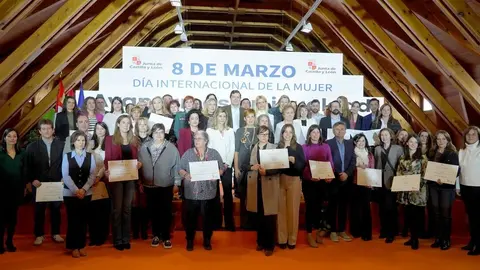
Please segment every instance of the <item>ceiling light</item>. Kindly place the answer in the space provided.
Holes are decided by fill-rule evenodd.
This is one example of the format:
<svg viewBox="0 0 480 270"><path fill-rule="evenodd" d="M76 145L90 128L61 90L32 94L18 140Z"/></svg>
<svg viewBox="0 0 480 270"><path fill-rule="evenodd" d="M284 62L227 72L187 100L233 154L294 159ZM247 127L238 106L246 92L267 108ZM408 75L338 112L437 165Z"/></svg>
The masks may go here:
<svg viewBox="0 0 480 270"><path fill-rule="evenodd" d="M174 7L180 7L182 6L181 1L182 0L170 0L171 5Z"/></svg>
<svg viewBox="0 0 480 270"><path fill-rule="evenodd" d="M291 43L287 43L286 48L285 46L286 51L292 52L293 50L293 45L292 47Z"/></svg>
<svg viewBox="0 0 480 270"><path fill-rule="evenodd" d="M307 33L310 33L313 29L311 23L304 23L304 26L302 27L301 32L309 34Z"/></svg>
<svg viewBox="0 0 480 270"><path fill-rule="evenodd" d="M181 24L180 23L176 25L174 29L174 33L177 34L182 34L183 32L183 28Z"/></svg>
<svg viewBox="0 0 480 270"><path fill-rule="evenodd" d="M180 40L183 42L187 42L188 40L188 38L185 32L183 32L180 36Z"/></svg>

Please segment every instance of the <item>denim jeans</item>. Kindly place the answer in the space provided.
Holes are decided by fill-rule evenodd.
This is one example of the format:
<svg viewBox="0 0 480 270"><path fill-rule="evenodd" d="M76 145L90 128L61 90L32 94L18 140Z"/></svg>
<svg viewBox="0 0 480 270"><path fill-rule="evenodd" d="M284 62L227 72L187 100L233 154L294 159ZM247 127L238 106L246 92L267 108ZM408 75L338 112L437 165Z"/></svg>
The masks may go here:
<svg viewBox="0 0 480 270"><path fill-rule="evenodd" d="M113 234L113 244L116 245L124 244L128 244L130 240L131 218L131 211L133 199L135 188L135 181L127 181L121 182L113 183L111 187L113 210L113 226L112 230Z"/></svg>

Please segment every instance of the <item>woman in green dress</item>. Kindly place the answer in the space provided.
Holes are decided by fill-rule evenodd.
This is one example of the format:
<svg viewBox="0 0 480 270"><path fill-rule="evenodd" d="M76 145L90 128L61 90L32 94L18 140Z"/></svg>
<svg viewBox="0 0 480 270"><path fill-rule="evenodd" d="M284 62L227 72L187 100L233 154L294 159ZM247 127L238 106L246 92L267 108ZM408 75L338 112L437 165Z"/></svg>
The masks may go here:
<svg viewBox="0 0 480 270"><path fill-rule="evenodd" d="M23 199L25 186L24 175L24 152L20 149L18 141L18 134L16 130L12 129L6 129L3 134L2 139L0 153L0 239L0 254L5 253L4 240L5 228L7 232L7 238L5 242L6 246L6 251L11 252L15 252L16 248L13 243L13 239L16 225L18 208Z"/></svg>

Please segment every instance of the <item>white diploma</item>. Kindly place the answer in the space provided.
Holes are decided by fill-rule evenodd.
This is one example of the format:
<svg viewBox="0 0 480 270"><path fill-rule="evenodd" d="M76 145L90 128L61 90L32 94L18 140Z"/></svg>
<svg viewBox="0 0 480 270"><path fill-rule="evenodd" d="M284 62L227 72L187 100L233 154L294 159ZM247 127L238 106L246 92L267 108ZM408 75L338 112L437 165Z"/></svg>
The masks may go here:
<svg viewBox="0 0 480 270"><path fill-rule="evenodd" d="M289 168L288 152L289 151L285 148L281 149L270 149L260 150L260 165L266 169L266 170L273 169L280 169Z"/></svg>
<svg viewBox="0 0 480 270"><path fill-rule="evenodd" d="M173 118L167 117L153 113L150 114L149 122L150 128L154 124L160 123L164 125L165 127L165 133L169 133L171 127L174 120Z"/></svg>
<svg viewBox="0 0 480 270"><path fill-rule="evenodd" d="M367 168L363 169L357 167L357 185L363 186L374 187L382 187L382 170L378 169Z"/></svg>
<svg viewBox="0 0 480 270"><path fill-rule="evenodd" d="M36 202L48 202L63 201L63 194L64 186L63 182L42 182L40 188L39 186L36 190Z"/></svg>
<svg viewBox="0 0 480 270"><path fill-rule="evenodd" d="M331 163L327 161L328 162L309 160L309 162L312 178L321 179L331 179L335 178L332 168Z"/></svg>
<svg viewBox="0 0 480 270"><path fill-rule="evenodd" d="M212 160L214 161L205 161L189 162L189 167L190 171L191 181L197 181L216 180L220 178L219 171L218 161Z"/></svg>
<svg viewBox="0 0 480 270"><path fill-rule="evenodd" d="M138 178L137 160L135 159L131 159L133 160L126 160L108 161L109 178L109 182L117 182L124 181L137 180Z"/></svg>
<svg viewBox="0 0 480 270"><path fill-rule="evenodd" d="M327 140L333 139L335 136L333 132L333 129L332 128L328 128L327 131Z"/></svg>
<svg viewBox="0 0 480 270"><path fill-rule="evenodd" d="M446 184L455 185L459 166L435 162L428 161L427 166L425 173L424 179L431 181L438 182L436 181L441 180L442 183Z"/></svg>
<svg viewBox="0 0 480 270"><path fill-rule="evenodd" d="M375 141L374 139L375 135L379 136L380 130L381 129L376 129L374 130L360 131L364 133L367 139L368 143L370 146L374 146L375 145Z"/></svg>
<svg viewBox="0 0 480 270"><path fill-rule="evenodd" d="M410 175L394 176L393 181L391 189L392 192L400 192L405 191L403 192L414 191L419 191L420 189L420 184L421 176L422 175L419 174L415 175Z"/></svg>

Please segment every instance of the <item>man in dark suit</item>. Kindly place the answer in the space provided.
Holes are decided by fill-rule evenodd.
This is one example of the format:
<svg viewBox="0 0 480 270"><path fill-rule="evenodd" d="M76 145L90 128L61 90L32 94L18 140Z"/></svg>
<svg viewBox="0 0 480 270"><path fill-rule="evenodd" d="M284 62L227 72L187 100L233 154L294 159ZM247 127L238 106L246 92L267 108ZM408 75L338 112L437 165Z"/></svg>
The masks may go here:
<svg viewBox="0 0 480 270"><path fill-rule="evenodd" d="M362 130L370 130L371 128L372 122L374 121L378 114L379 104L379 100L375 98L373 98L369 100L368 105L371 112L371 113L367 115L363 118L362 125Z"/></svg>
<svg viewBox="0 0 480 270"><path fill-rule="evenodd" d="M321 118L320 123L320 127L322 132L322 136L323 138L327 138L327 129L332 128L332 126L338 122L343 122L345 125L346 129L350 129L349 120L341 116L340 109L340 104L337 100L333 100L335 101L330 102L329 106L331 114L328 116Z"/></svg>
<svg viewBox="0 0 480 270"><path fill-rule="evenodd" d="M328 184L329 200L327 211L328 220L331 227L331 232L330 237L333 242L338 242L339 237L346 241L350 241L353 239L345 232L347 217L347 208L349 197L349 191L353 181L353 176L356 163L356 159L354 151L353 141L344 139L346 131L346 123L339 121L333 125L333 130L335 138L326 141L330 147L334 164L334 172L335 178Z"/></svg>
<svg viewBox="0 0 480 270"><path fill-rule="evenodd" d="M244 117L244 110L245 109L240 106L241 97L241 93L237 90L233 90L230 94L230 98L231 104L223 107L225 109L228 114L228 125L234 129L235 132L237 129L245 126L245 123L243 119Z"/></svg>

